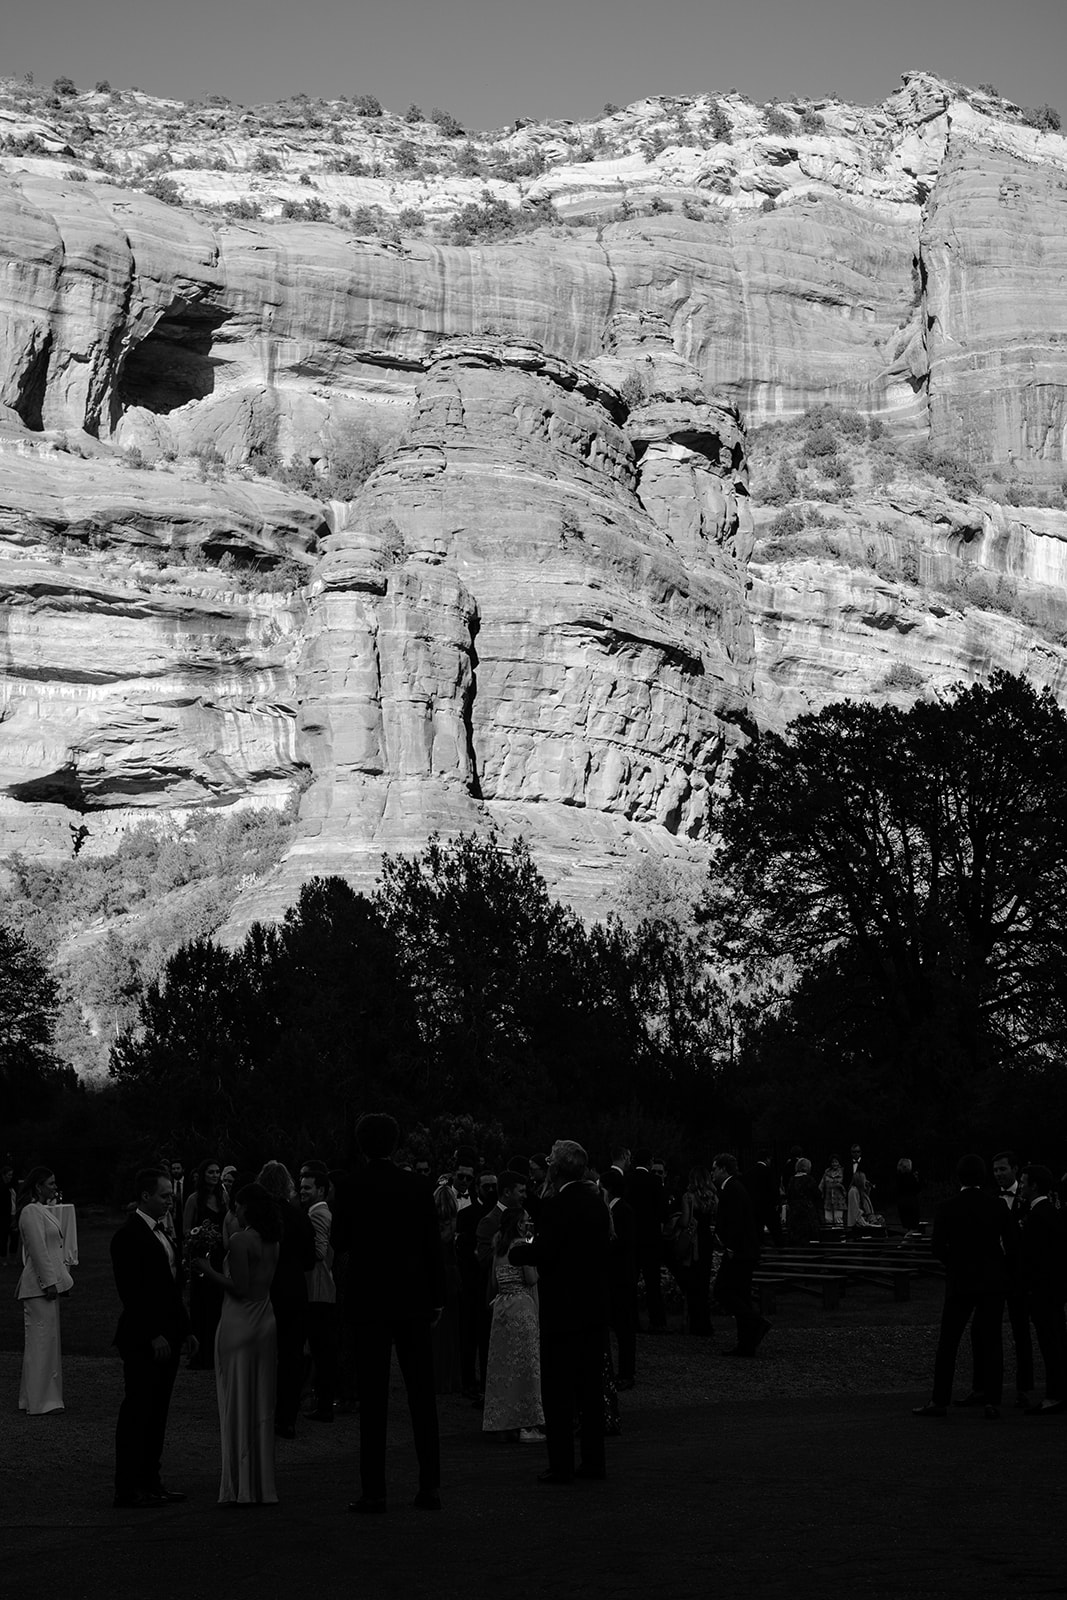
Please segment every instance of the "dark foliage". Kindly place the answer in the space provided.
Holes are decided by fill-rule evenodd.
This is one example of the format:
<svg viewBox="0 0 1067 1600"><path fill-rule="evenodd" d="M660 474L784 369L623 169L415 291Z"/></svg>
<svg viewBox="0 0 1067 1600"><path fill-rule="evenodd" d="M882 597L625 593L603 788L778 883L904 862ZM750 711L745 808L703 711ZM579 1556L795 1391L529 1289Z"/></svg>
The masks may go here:
<svg viewBox="0 0 1067 1600"><path fill-rule="evenodd" d="M157 1138L178 1127L205 1148L226 1149L250 1162L296 1141L344 1156L354 1118L371 1106L386 1107L408 1124L467 1112L531 1143L545 1142L566 1118L573 1127L590 1127L610 1109L640 1105L706 1125L721 1057L717 1003L697 950L655 922L629 934L616 923L586 931L571 911L553 901L525 846L470 837L446 846L434 839L419 857L387 859L375 898L356 895L341 879L313 880L277 929L254 928L240 950L226 951L205 940L194 941L173 957L112 1052L111 1072L132 1118Z"/></svg>
<svg viewBox="0 0 1067 1600"><path fill-rule="evenodd" d="M767 735L740 755L732 795L718 818L725 846L710 903L725 949L755 977L769 960L789 965L796 977L781 1003L766 1007L749 1033L752 1058L781 1108L847 1094L867 1106L864 1127L892 1120L904 1132L975 1128L1009 1079L1033 1083L1055 1077L1067 1039L1067 718L1047 691L1039 694L1026 680L998 671L990 681L908 709L843 702L792 723L784 736Z"/></svg>

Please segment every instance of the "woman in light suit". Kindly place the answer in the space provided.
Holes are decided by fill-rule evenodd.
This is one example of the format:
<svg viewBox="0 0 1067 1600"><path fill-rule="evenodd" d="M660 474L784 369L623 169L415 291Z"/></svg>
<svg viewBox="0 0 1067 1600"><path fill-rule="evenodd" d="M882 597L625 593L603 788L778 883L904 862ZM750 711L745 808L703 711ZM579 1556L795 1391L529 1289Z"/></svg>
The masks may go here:
<svg viewBox="0 0 1067 1600"><path fill-rule="evenodd" d="M48 1167L38 1166L29 1173L20 1196L19 1229L25 1261L16 1296L23 1301L25 1340L18 1408L33 1416L63 1410L59 1308L58 1297L70 1291L74 1282L63 1260L63 1238L60 1226L48 1208L57 1191L55 1176Z"/></svg>

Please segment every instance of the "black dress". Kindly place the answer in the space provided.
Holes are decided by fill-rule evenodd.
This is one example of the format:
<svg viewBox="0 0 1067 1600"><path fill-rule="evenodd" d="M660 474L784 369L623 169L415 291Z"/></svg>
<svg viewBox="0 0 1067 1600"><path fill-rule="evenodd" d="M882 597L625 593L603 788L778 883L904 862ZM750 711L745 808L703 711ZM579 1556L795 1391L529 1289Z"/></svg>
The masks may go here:
<svg viewBox="0 0 1067 1600"><path fill-rule="evenodd" d="M918 1229L920 1225L920 1216L918 1199L920 1184L917 1174L913 1171L903 1171L897 1170L895 1196L901 1226L907 1231Z"/></svg>

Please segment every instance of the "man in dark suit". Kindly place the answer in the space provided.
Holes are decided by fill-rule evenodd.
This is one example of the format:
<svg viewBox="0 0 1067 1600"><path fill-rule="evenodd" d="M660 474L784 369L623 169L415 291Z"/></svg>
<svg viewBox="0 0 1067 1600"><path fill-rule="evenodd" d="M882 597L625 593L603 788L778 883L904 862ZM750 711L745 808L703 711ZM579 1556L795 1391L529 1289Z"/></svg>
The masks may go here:
<svg viewBox="0 0 1067 1600"><path fill-rule="evenodd" d="M983 1384L982 1399L986 1419L999 1419L1003 1379L1003 1352L1001 1330L1006 1284L1015 1267L1017 1236L1005 1205L983 1190L987 1169L981 1157L973 1153L960 1159L956 1171L960 1193L940 1203L935 1212L931 1243L933 1253L946 1267L946 1284L939 1338L935 1357L932 1401L914 1409L913 1414L926 1417L944 1417L950 1401L958 1347L964 1331L972 1317L975 1352Z"/></svg>
<svg viewBox="0 0 1067 1600"><path fill-rule="evenodd" d="M1020 1163L1014 1151L1002 1150L993 1157L992 1168L996 1195L1008 1215L1012 1242L1007 1268L1005 1299L1015 1358L1016 1404L1025 1409L1029 1404L1034 1382L1033 1352L1027 1291L1021 1277L1021 1254L1022 1228L1028 1205L1026 1194L1020 1180ZM971 1322L972 1390L958 1405L983 1405L984 1379L981 1367L981 1352L976 1337L977 1322Z"/></svg>
<svg viewBox="0 0 1067 1600"><path fill-rule="evenodd" d="M1049 1167L1035 1164L1025 1169L1022 1186L1027 1207L1021 1226L1021 1280L1045 1368L1046 1399L1028 1408L1028 1414L1047 1415L1067 1410L1067 1321L1064 1307L1067 1300L1067 1233L1062 1212L1054 1209L1051 1198L1056 1183Z"/></svg>
<svg viewBox="0 0 1067 1600"><path fill-rule="evenodd" d="M549 1465L540 1482L567 1485L575 1477L605 1479L603 1368L608 1329L608 1266L610 1227L608 1211L596 1186L583 1180L589 1162L584 1148L573 1141L558 1140L549 1155L549 1178L555 1193L542 1207L538 1233L532 1243L513 1246L508 1255L512 1264L537 1266L539 1277L542 1397ZM574 1414L580 1417L580 1465L574 1465Z"/></svg>
<svg viewBox="0 0 1067 1600"><path fill-rule="evenodd" d="M116 1286L122 1306L114 1341L122 1357L125 1389L116 1429L115 1507L126 1509L142 1509L185 1500L185 1494L164 1488L161 1477L161 1463L170 1399L184 1341L188 1341L195 1354L195 1340L190 1339L188 1316L183 1303L181 1262L166 1225L174 1201L170 1175L154 1167L137 1174L137 1205L111 1240L110 1250Z"/></svg>
<svg viewBox="0 0 1067 1600"><path fill-rule="evenodd" d="M761 1234L766 1229L777 1247L781 1248L784 1244L781 1222L779 1182L765 1153L761 1152L753 1166L746 1172L742 1180L751 1198L758 1228Z"/></svg>
<svg viewBox="0 0 1067 1600"><path fill-rule="evenodd" d="M624 1179L621 1171L614 1165L601 1175L600 1185L608 1204L613 1233L609 1253L609 1323L615 1334L618 1348L617 1385L619 1390L632 1389L635 1382L637 1314L637 1267L636 1222L632 1208L622 1196Z"/></svg>
<svg viewBox="0 0 1067 1600"><path fill-rule="evenodd" d="M170 1174L173 1190L172 1211L167 1221L177 1245L179 1256L183 1253L183 1228L184 1208L187 1193L183 1162L179 1159L160 1163L161 1170Z"/></svg>
<svg viewBox="0 0 1067 1600"><path fill-rule="evenodd" d="M715 1230L723 1251L722 1260L714 1284L713 1299L735 1317L737 1339L735 1348L721 1353L729 1357L753 1358L759 1345L772 1325L754 1309L752 1301L752 1278L759 1260L761 1235L749 1193L738 1176L738 1164L733 1154L721 1153L713 1160L712 1177L719 1191L719 1204L715 1220Z"/></svg>
<svg viewBox="0 0 1067 1600"><path fill-rule="evenodd" d="M646 1303L650 1333L666 1333L666 1312L662 1294L661 1275L664 1254L663 1225L667 1217L667 1202L663 1183L659 1176L651 1171L651 1151L639 1149L633 1154L633 1167L624 1196L635 1214L638 1272L644 1280Z"/></svg>
<svg viewBox="0 0 1067 1600"><path fill-rule="evenodd" d="M436 1210L430 1187L413 1173L402 1170L392 1162L400 1131L392 1116L368 1113L359 1120L354 1135L366 1165L354 1178L347 1198L359 1223L350 1233L350 1280L353 1286L352 1316L360 1409L360 1498L349 1505L352 1511L373 1513L387 1510L385 1468L390 1364L394 1346L406 1390L418 1463L419 1487L413 1504L423 1510L440 1510L440 1452L431 1331L440 1318L445 1300L445 1270Z"/></svg>
<svg viewBox="0 0 1067 1600"><path fill-rule="evenodd" d="M484 1217L495 1208L497 1198L496 1173L482 1172L469 1204L457 1212L456 1223L455 1251L459 1278L459 1335L462 1394L480 1407L484 1390L488 1335L485 1330L487 1273L478 1258L478 1228Z"/></svg>

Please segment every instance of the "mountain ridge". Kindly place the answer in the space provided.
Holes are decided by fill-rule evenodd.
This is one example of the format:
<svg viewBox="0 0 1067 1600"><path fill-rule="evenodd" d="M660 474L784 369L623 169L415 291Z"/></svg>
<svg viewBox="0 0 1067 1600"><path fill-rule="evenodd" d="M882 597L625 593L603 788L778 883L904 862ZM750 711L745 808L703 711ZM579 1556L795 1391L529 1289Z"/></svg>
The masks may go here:
<svg viewBox="0 0 1067 1600"><path fill-rule="evenodd" d="M579 124L524 124L491 138L339 102L291 101L275 108L187 107L133 95L0 92L0 445L0 851L59 861L73 847L101 856L146 818L172 831L203 809L289 808L296 821L282 860L245 885L226 914L226 938L282 911L311 872L339 871L366 887L386 851L418 849L432 830L524 833L554 889L592 917L612 904L635 858L697 868L708 858L707 805L740 741L844 694L907 700L1006 665L1067 696L1065 456L1067 424L1067 140L995 96L915 72L876 109L826 99L758 107L738 96L657 97Z"/></svg>

